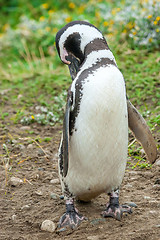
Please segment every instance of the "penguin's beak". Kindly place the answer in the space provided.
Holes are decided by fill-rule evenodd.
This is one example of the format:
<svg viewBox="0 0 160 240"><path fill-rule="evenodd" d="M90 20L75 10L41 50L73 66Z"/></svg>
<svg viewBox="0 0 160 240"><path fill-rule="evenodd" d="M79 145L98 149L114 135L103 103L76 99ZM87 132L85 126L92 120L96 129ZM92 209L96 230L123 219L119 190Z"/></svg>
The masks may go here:
<svg viewBox="0 0 160 240"><path fill-rule="evenodd" d="M76 76L78 71L79 71L80 64L80 60L75 57L74 55L70 54L66 57L66 58L69 63L70 61L70 64L68 65L70 73L72 80L74 80Z"/></svg>

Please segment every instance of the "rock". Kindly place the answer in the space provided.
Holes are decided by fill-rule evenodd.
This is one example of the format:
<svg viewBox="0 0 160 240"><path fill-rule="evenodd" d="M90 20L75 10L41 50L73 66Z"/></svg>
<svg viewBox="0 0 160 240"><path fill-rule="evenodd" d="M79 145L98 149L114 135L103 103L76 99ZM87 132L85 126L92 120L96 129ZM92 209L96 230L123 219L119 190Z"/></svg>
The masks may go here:
<svg viewBox="0 0 160 240"><path fill-rule="evenodd" d="M33 149L34 145L33 147L33 144L29 144L27 147L27 149Z"/></svg>
<svg viewBox="0 0 160 240"><path fill-rule="evenodd" d="M149 211L149 213L153 215L157 215L157 211L153 210Z"/></svg>
<svg viewBox="0 0 160 240"><path fill-rule="evenodd" d="M152 198L149 196L143 196L145 197L143 198L148 200Z"/></svg>
<svg viewBox="0 0 160 240"><path fill-rule="evenodd" d="M160 224L154 226L157 228L160 228Z"/></svg>
<svg viewBox="0 0 160 240"><path fill-rule="evenodd" d="M53 179L49 181L51 182L49 183L54 184L58 184L59 183L59 179Z"/></svg>
<svg viewBox="0 0 160 240"><path fill-rule="evenodd" d="M64 199L64 195L60 195L59 197L62 201Z"/></svg>
<svg viewBox="0 0 160 240"><path fill-rule="evenodd" d="M99 238L99 236L89 236L88 235L87 240L98 240Z"/></svg>
<svg viewBox="0 0 160 240"><path fill-rule="evenodd" d="M36 192L35 190L35 194L39 196L42 196L43 194L44 193L40 190L37 190Z"/></svg>
<svg viewBox="0 0 160 240"><path fill-rule="evenodd" d="M25 205L21 207L21 210L29 210L30 208L30 206L29 205Z"/></svg>
<svg viewBox="0 0 160 240"><path fill-rule="evenodd" d="M158 160L157 160L155 164L158 166L160 166L160 159Z"/></svg>
<svg viewBox="0 0 160 240"><path fill-rule="evenodd" d="M51 232L53 233L54 232L56 228L55 223L50 220L47 220L43 221L41 226L41 230Z"/></svg>
<svg viewBox="0 0 160 240"><path fill-rule="evenodd" d="M128 188L132 188L134 186L131 184L126 184L125 187Z"/></svg>
<svg viewBox="0 0 160 240"><path fill-rule="evenodd" d="M136 204L133 202L127 202L123 205L128 205L128 206L137 208L137 204Z"/></svg>
<svg viewBox="0 0 160 240"><path fill-rule="evenodd" d="M50 196L52 199L58 199L59 197L57 194L53 193L51 193Z"/></svg>
<svg viewBox="0 0 160 240"><path fill-rule="evenodd" d="M14 139L12 139L12 144L14 145L18 143L18 141Z"/></svg>
<svg viewBox="0 0 160 240"><path fill-rule="evenodd" d="M19 178L17 177L11 177L9 183L11 186L18 186L24 182Z"/></svg>
<svg viewBox="0 0 160 240"><path fill-rule="evenodd" d="M11 218L14 222L17 218L17 214L16 216L15 214L11 216Z"/></svg>

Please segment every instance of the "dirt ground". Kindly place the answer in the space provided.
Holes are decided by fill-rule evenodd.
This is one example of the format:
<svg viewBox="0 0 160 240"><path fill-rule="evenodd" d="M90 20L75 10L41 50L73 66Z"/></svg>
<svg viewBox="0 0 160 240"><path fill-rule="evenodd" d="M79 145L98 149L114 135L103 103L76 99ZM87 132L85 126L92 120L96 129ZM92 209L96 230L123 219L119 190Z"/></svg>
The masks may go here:
<svg viewBox="0 0 160 240"><path fill-rule="evenodd" d="M1 128L0 133L0 159L1 157L0 173L0 240L40 240L63 239L82 239L95 240L100 239L117 240L121 239L126 240L148 240L156 240L160 239L160 164L155 163L150 170L137 168L132 169L127 166L125 175L121 190L120 203L133 202L137 205L137 208L133 208L133 214L126 216L124 215L122 221L117 221L111 218L103 219L100 214L103 211L108 200L108 196L103 194L88 204L76 203L76 206L82 214L89 219L84 222L75 230L59 231L57 230L53 233L42 231L40 227L43 221L47 219L52 220L57 226L60 216L65 212L65 207L58 176L57 159L57 153L61 132L61 127L42 126L35 124L28 126L17 125L11 124L12 125ZM21 179L22 183L18 186L12 186L10 180L13 176ZM4 163L7 158L7 151L1 147L6 144L10 161L7 172ZM43 139L46 141L32 141L38 136ZM160 141L160 137L157 137L157 141Z"/></svg>

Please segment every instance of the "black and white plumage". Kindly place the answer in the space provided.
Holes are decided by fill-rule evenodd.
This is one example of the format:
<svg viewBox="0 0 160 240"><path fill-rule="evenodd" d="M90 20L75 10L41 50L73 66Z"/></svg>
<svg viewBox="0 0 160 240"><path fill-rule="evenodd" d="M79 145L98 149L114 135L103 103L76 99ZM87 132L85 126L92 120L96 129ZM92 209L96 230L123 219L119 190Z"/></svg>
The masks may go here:
<svg viewBox="0 0 160 240"><path fill-rule="evenodd" d="M84 218L75 210L73 200L75 198L85 201L89 200L104 192L110 194L110 202L102 215L105 217L110 216L120 219L123 211L131 213L130 207L121 207L118 200L119 194L118 190L122 182L125 171L127 157L128 139L128 112L130 113L129 122L129 126L145 149L148 141L151 147L146 152L149 154L152 149L152 162L155 160L156 152L153 138L146 124L143 124L143 119L126 97L125 82L122 74L118 68L114 57L108 46L108 45L101 32L94 26L87 22L81 21L76 21L68 24L57 33L56 40L56 46L60 57L63 62L69 66L71 76L73 81L68 91L68 95L64 120L63 133L59 151L59 173L61 181L62 189L66 199L66 212L60 220L60 226L69 225L73 227L78 225ZM139 128L138 132L134 122L139 124ZM144 134L146 137L146 131L148 135L144 140Z"/></svg>

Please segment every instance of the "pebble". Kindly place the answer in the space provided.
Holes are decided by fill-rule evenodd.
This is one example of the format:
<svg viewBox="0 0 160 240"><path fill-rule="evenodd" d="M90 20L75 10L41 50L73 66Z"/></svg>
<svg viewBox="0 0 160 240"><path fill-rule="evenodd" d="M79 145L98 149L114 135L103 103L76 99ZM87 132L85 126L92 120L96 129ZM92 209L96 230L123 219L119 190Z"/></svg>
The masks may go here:
<svg viewBox="0 0 160 240"><path fill-rule="evenodd" d="M21 207L21 210L29 210L30 208L30 206L29 205L25 205Z"/></svg>
<svg viewBox="0 0 160 240"><path fill-rule="evenodd" d="M157 215L157 211L153 210L148 212L151 213L149 214Z"/></svg>
<svg viewBox="0 0 160 240"><path fill-rule="evenodd" d="M127 202L123 205L128 205L128 206L137 208L137 204L136 204L133 202Z"/></svg>
<svg viewBox="0 0 160 240"><path fill-rule="evenodd" d="M11 186L18 186L24 182L19 178L17 177L11 177L9 183Z"/></svg>
<svg viewBox="0 0 160 240"><path fill-rule="evenodd" d="M13 139L12 140L12 144L17 144L19 142L17 140Z"/></svg>
<svg viewBox="0 0 160 240"><path fill-rule="evenodd" d="M152 198L149 196L143 196L145 197L143 198L148 200Z"/></svg>
<svg viewBox="0 0 160 240"><path fill-rule="evenodd" d="M132 188L134 186L132 184L128 184L124 187L128 188Z"/></svg>
<svg viewBox="0 0 160 240"><path fill-rule="evenodd" d="M50 220L47 220L43 221L41 226L41 230L51 232L53 233L54 232L56 228L55 223Z"/></svg>
<svg viewBox="0 0 160 240"><path fill-rule="evenodd" d="M59 197L62 201L64 199L64 195L60 195Z"/></svg>
<svg viewBox="0 0 160 240"><path fill-rule="evenodd" d="M18 216L14 214L14 215L11 216L11 218L14 222L15 221L17 217Z"/></svg>
<svg viewBox="0 0 160 240"><path fill-rule="evenodd" d="M157 228L160 228L160 224L154 226Z"/></svg>
<svg viewBox="0 0 160 240"><path fill-rule="evenodd" d="M33 149L34 145L33 147L33 144L29 144L27 147L27 149Z"/></svg>
<svg viewBox="0 0 160 240"><path fill-rule="evenodd" d="M160 160L158 160L158 162L157 160L155 164L158 166L160 166Z"/></svg>
<svg viewBox="0 0 160 240"><path fill-rule="evenodd" d="M99 236L89 236L88 235L87 240L98 240L99 238Z"/></svg>
<svg viewBox="0 0 160 240"><path fill-rule="evenodd" d="M53 179L49 181L51 182L49 183L54 184L58 184L59 183L59 179Z"/></svg>
<svg viewBox="0 0 160 240"><path fill-rule="evenodd" d="M58 199L59 197L57 194L53 193L51 193L50 196L52 199Z"/></svg>
<svg viewBox="0 0 160 240"><path fill-rule="evenodd" d="M43 194L44 193L40 190L37 190L36 192L35 190L35 194L39 196L42 196Z"/></svg>

